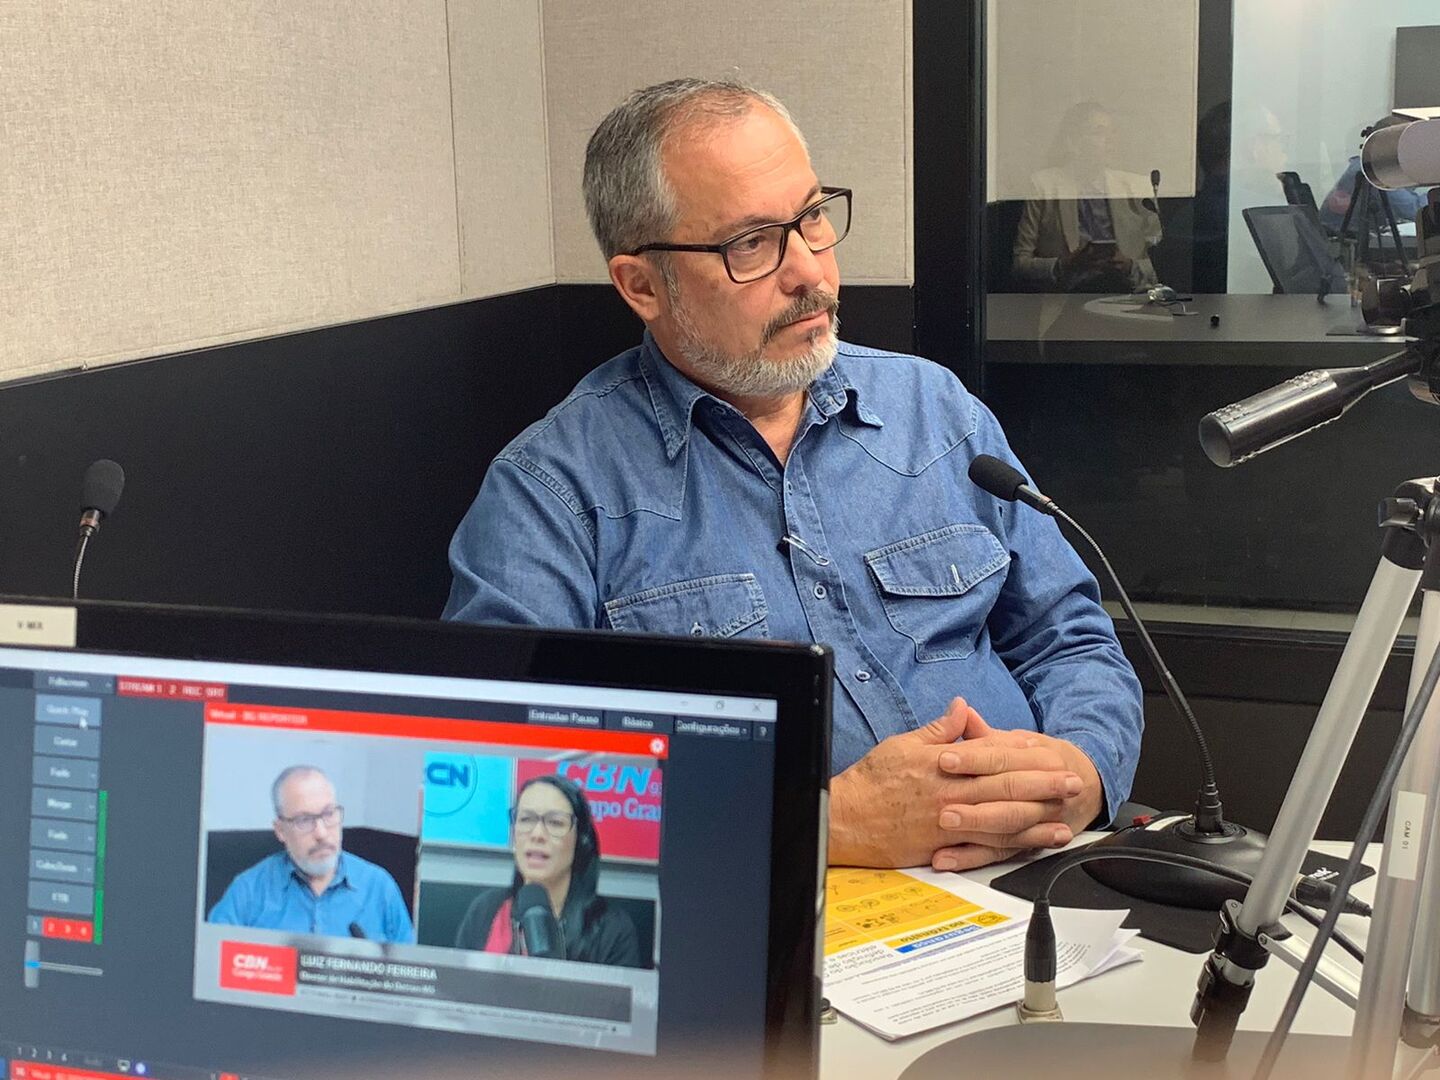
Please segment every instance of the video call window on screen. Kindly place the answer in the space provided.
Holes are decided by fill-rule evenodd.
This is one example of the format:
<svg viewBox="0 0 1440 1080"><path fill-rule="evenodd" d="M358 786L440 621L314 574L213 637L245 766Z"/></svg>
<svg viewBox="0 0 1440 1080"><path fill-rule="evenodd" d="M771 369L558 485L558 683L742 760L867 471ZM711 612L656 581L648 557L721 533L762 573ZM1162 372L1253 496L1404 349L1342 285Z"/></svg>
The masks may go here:
<svg viewBox="0 0 1440 1080"><path fill-rule="evenodd" d="M654 1054L660 948L657 934L666 736L355 712L213 703L206 706L194 986L198 1000Z"/></svg>

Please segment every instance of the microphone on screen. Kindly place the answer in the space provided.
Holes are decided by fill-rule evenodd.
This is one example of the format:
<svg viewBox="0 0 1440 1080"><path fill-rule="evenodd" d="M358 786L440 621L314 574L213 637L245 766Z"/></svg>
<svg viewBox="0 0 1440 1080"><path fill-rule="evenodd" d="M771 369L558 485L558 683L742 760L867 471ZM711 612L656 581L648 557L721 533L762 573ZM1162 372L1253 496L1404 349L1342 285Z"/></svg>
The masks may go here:
<svg viewBox="0 0 1440 1080"><path fill-rule="evenodd" d="M368 936L358 922L351 922L348 927L349 936L356 939L368 940Z"/></svg>
<svg viewBox="0 0 1440 1080"><path fill-rule="evenodd" d="M531 883L522 886L517 892L514 904L514 920L524 945L526 956L563 959L565 955L560 926L553 913L548 893L542 885Z"/></svg>
<svg viewBox="0 0 1440 1080"><path fill-rule="evenodd" d="M115 462L105 458L92 463L86 471L82 484L79 536L73 562L72 585L72 599L78 598L78 588L84 556L90 540L98 531L103 520L112 513L119 501L125 482L124 470Z"/></svg>

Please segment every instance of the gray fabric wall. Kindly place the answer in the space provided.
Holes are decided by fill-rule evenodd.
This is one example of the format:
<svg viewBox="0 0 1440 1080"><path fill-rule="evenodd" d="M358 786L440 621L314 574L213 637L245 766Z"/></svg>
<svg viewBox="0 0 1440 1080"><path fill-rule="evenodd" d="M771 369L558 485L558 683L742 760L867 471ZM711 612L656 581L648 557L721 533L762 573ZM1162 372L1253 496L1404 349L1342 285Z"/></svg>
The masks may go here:
<svg viewBox="0 0 1440 1080"><path fill-rule="evenodd" d="M779 10L759 2L595 4L564 0L360 0L339 6L308 0L242 0L220 5L174 0L118 5L102 0L17 0L0 11L0 251L0 381L176 352L563 282L604 281L604 269L580 211L579 160L593 123L629 89L675 74L738 71L787 98L809 135L821 177L857 190L857 229L842 255L849 282L904 283L911 279L909 181L909 0L797 0Z"/></svg>

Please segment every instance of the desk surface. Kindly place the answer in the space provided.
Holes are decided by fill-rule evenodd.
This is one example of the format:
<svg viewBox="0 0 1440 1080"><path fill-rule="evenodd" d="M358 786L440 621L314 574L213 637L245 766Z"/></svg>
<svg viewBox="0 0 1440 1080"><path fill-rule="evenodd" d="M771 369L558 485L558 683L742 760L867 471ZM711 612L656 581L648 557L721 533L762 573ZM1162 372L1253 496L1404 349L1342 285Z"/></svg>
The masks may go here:
<svg viewBox="0 0 1440 1080"><path fill-rule="evenodd" d="M1352 308L1347 296L1330 296L1323 305L1310 295L1198 295L1184 306L1197 315L1173 315L1140 299L1076 294L992 294L987 297L986 363L1072 363L1225 365L1323 367L1365 364L1404 347L1402 338L1330 334L1333 328L1353 329L1363 322L1358 308ZM1212 314L1220 317L1219 326L1210 326Z"/></svg>
<svg viewBox="0 0 1440 1080"><path fill-rule="evenodd" d="M1205 956L1187 953L1137 937L1133 944L1144 952L1144 960L1082 982L1057 995L1066 1021L1171 1026L1192 1030L1188 1013ZM1017 1023L1013 1009L1006 1008L906 1039L888 1043L842 1016L835 1024L822 1026L820 1080L893 1080L926 1051L973 1032ZM1273 959L1257 977L1255 989L1239 1029L1267 1031L1274 1027L1293 982L1293 969ZM1308 991L1294 1028L1297 1033L1334 1034L1350 1031L1353 1012L1315 985ZM1368 920L1342 915L1339 928L1363 946ZM969 875L985 882L1013 866L1008 864ZM1285 920L1307 940L1312 936L1308 924L1289 915ZM1354 893L1368 900L1373 897L1373 877L1357 886ZM1348 845L1321 843L1319 850L1348 852ZM963 1063L957 1059L956 1076L963 1075ZM1078 845L1094 838L1093 834L1076 839ZM1378 859L1378 844L1370 853Z"/></svg>

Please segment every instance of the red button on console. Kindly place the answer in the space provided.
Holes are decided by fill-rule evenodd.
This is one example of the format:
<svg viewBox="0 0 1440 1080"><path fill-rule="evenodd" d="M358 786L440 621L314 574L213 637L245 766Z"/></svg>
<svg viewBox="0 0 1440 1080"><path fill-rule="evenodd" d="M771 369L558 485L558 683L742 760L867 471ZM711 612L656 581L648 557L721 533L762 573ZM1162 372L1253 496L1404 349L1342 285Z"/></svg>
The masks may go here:
<svg viewBox="0 0 1440 1080"><path fill-rule="evenodd" d="M78 920L47 917L42 921L42 936L46 938L82 942L93 942L94 931L93 922L86 920Z"/></svg>

